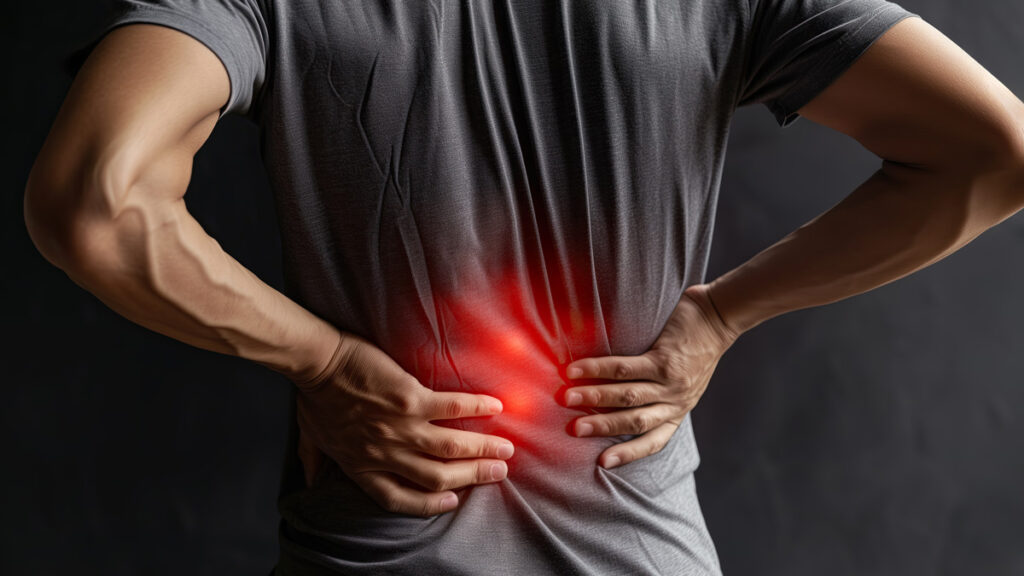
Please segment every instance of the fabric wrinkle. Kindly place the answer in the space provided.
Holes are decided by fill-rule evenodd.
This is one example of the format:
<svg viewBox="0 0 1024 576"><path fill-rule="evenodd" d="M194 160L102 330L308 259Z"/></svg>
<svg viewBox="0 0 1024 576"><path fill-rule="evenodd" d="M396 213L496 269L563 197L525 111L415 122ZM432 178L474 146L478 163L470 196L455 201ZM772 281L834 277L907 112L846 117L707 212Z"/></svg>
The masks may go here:
<svg viewBox="0 0 1024 576"><path fill-rule="evenodd" d="M580 102L580 96L576 83L577 74L573 44L574 40L571 28L572 18L568 12L568 3L559 2L564 45L569 71L569 81L571 90L573 107L573 117L577 132L577 145L582 181L582 191L585 199L586 245L585 257L589 267L589 276L591 280L591 288L595 302L593 308L595 315L594 326L601 330L602 339L594 345L601 350L611 350L610 341L603 315L594 250L591 216L592 215L591 194L592 190L589 178L589 169L585 144L587 140L583 120L583 114ZM566 341L563 331L558 331L570 361L574 360L573 347ZM571 301L578 306L579 300L575 293L569 292Z"/></svg>
<svg viewBox="0 0 1024 576"><path fill-rule="evenodd" d="M525 203L531 226L530 240L533 244L533 251L527 253L536 259L536 265L526 271L530 274L535 303L537 288L531 277L538 272L541 278L541 295L547 317L538 317L547 329L548 340L565 343L565 338L556 308L549 271L550 256L546 252L542 229L534 201L535 195L542 196L544 191L552 190L545 170L546 164L534 156L534 163L540 179L539 191L535 193L535 187L531 177L528 156L524 153L523 139L514 116L510 116L509 121L517 138L523 189L519 195ZM528 149L537 153L544 149L543 143L537 140L535 120L538 108L529 91L522 86L531 82L532 76L528 70L527 57L523 52L524 42L518 33L512 7L507 0L503 5L506 10L503 23L507 30L514 69L517 73L508 84L512 88L513 96L521 101L527 136ZM560 249L557 254L563 255Z"/></svg>
<svg viewBox="0 0 1024 576"><path fill-rule="evenodd" d="M704 281L730 124L736 106L760 103L784 126L889 27L912 14L885 0L690 0L683 2L394 0L208 0L114 0L123 7L110 23L151 22L191 33L219 56L232 82L224 113L247 113L260 124L261 152L278 211L286 296L339 329L365 336L427 387L492 395L506 406L501 415L437 422L511 440L515 446L506 480L459 489L460 508L431 520L386 512L333 463L307 488L297 453L295 406L289 407L290 440L280 493L280 576L343 574L362 576L476 575L493 566L510 574L657 574L719 576L722 570L696 494L697 445L689 413L661 452L607 471L596 464L603 450L636 436L577 438L566 429L583 411L557 403L555 393L571 384L562 373L564 363L581 357L642 354L655 342L687 286ZM248 108L259 92L259 111Z"/></svg>
<svg viewBox="0 0 1024 576"><path fill-rule="evenodd" d="M385 177L385 173L381 166L381 162L377 157L371 145L366 125L364 120L374 78L381 53L379 49L372 60L356 115L356 121L360 135L374 165L381 177Z"/></svg>

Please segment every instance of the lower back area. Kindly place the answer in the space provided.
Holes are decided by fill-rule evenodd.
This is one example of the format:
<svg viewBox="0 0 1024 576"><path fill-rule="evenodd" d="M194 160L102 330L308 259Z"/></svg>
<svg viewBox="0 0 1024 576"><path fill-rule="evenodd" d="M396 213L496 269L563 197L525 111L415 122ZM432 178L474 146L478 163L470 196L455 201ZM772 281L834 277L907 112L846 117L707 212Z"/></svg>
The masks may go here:
<svg viewBox="0 0 1024 576"><path fill-rule="evenodd" d="M597 465L599 454L615 443L630 440L628 436L577 438L570 433L572 422L587 411L563 406L558 400L567 385L563 366L580 356L612 353L601 336L607 329L597 315L554 310L545 316L536 300L525 300L516 282L508 281L484 290L460 290L456 296L433 295L433 315L426 315L432 335L408 349L404 364L424 385L435 390L486 394L502 400L504 411L495 416L434 422L438 424L507 438L516 446L505 481L457 490L461 503L455 511L428 519L385 512L332 462L314 485L285 495L280 499L282 560L277 573L408 574L718 574L718 560L698 504L694 475L700 461L689 415L663 450L649 457L607 471Z"/></svg>

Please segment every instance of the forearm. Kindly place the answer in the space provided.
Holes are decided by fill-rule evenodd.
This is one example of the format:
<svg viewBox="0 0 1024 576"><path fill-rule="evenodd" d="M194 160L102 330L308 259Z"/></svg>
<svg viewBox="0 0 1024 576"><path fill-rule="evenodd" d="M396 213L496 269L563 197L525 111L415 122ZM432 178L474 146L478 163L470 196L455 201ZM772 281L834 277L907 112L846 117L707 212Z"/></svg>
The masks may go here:
<svg viewBox="0 0 1024 576"><path fill-rule="evenodd" d="M738 334L784 312L830 303L881 286L940 260L1024 206L1024 183L1020 168L1007 163L1006 168L981 170L927 170L889 162L843 201L740 266L710 282L711 298L726 324Z"/></svg>
<svg viewBox="0 0 1024 576"><path fill-rule="evenodd" d="M226 253L187 211L183 199L146 190L127 191L117 210L81 210L70 227L77 229L69 235L75 245L66 251L69 255L56 263L76 282L123 316L155 331L205 349L247 358L281 372L298 382L315 376L336 346L337 333L334 328L265 283Z"/></svg>

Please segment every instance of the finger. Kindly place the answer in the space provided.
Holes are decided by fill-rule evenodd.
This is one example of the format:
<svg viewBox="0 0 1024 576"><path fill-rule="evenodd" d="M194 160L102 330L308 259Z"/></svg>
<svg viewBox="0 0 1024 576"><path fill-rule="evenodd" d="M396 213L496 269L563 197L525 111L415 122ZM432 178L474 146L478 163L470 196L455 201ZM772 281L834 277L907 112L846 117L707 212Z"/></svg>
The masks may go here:
<svg viewBox="0 0 1024 576"><path fill-rule="evenodd" d="M649 382L635 382L620 384L608 384L574 387L565 391L564 400L566 406L603 407L637 407L661 401L664 390L661 385Z"/></svg>
<svg viewBox="0 0 1024 576"><path fill-rule="evenodd" d="M643 434L671 419L678 419L680 414L680 408L674 405L665 403L659 403L648 406L617 410L602 414L591 415L577 419L574 426L576 436L581 437Z"/></svg>
<svg viewBox="0 0 1024 576"><path fill-rule="evenodd" d="M633 439L619 443L605 450L599 457L599 465L604 468L613 468L654 454L662 450L680 424L670 421L660 425L645 434Z"/></svg>
<svg viewBox="0 0 1024 576"><path fill-rule="evenodd" d="M307 487L312 486L323 463L324 455L319 449L308 435L300 428L297 453L301 461L306 482Z"/></svg>
<svg viewBox="0 0 1024 576"><path fill-rule="evenodd" d="M508 468L504 461L491 459L461 460L446 462L434 460L413 453L406 452L395 455L390 471L428 490L437 492L456 489L468 486L502 481L507 476Z"/></svg>
<svg viewBox="0 0 1024 576"><path fill-rule="evenodd" d="M354 475L353 480L379 505L389 512L427 517L449 512L459 505L458 497L452 491L432 492L426 492L403 485L397 478L387 472L365 472Z"/></svg>
<svg viewBox="0 0 1024 576"><path fill-rule="evenodd" d="M566 366L566 374L569 379L588 378L598 378L616 380L654 380L657 376L657 366L651 357L645 354L636 356L609 356L579 359Z"/></svg>
<svg viewBox="0 0 1024 576"><path fill-rule="evenodd" d="M491 458L505 460L509 459L514 453L514 447L512 443L502 438L474 432L458 430L430 424L425 424L414 438L415 445L424 453L447 460L474 458Z"/></svg>
<svg viewBox="0 0 1024 576"><path fill-rule="evenodd" d="M426 397L424 404L424 414L429 420L452 419L494 415L502 412L502 404L498 399L490 396L466 393L452 392L431 392Z"/></svg>

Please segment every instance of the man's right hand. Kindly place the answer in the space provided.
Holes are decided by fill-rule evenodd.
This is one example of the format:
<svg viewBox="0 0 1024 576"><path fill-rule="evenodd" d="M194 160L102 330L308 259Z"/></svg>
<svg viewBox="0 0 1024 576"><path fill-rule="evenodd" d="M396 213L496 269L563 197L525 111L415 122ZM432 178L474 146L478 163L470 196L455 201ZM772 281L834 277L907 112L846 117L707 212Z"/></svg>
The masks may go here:
<svg viewBox="0 0 1024 576"><path fill-rule="evenodd" d="M196 153L211 133L230 97L231 80L221 60L206 45L186 33L160 25L136 23L115 28L97 44L78 73L32 169L25 193L26 227L44 256L118 313L143 326L195 346L252 360L302 382L326 362L339 331L267 284L225 252L188 211L184 201ZM507 440L433 425L431 421L499 413L502 408L496 399L466 394L435 393L422 386L380 350L364 340L346 334L334 364L299 395L300 453L308 479L313 480L324 452L385 509L429 516L451 510L459 503L452 489L504 478L513 448Z"/></svg>
<svg viewBox="0 0 1024 576"><path fill-rule="evenodd" d="M503 409L500 401L493 397L466 393L431 391L403 369L381 349L357 335L342 332L337 350L321 375L309 383L298 383L299 452L308 485L313 484L326 454L376 502L388 511L429 517L449 511L458 506L458 498L452 490L472 485L500 481L508 475L505 461L515 452L512 443L503 438L435 425L432 421L496 415Z"/></svg>

